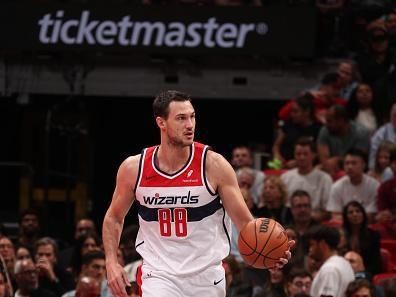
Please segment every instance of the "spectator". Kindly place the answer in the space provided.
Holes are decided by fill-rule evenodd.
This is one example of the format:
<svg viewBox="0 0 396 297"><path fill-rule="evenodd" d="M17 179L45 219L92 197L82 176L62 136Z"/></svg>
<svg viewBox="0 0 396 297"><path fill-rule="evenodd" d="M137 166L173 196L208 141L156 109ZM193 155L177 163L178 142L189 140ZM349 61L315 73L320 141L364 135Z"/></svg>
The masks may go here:
<svg viewBox="0 0 396 297"><path fill-rule="evenodd" d="M286 288L286 279L285 272L284 270L276 269L271 269L266 271L269 275L269 281L266 282L262 292L259 293L254 295L254 297L287 297Z"/></svg>
<svg viewBox="0 0 396 297"><path fill-rule="evenodd" d="M388 33L384 27L380 26L373 26L367 30L367 46L365 50L357 55L356 59L358 66L360 72L362 76L362 81L370 85L374 85L377 81L385 76L389 73L392 68L392 56L389 45Z"/></svg>
<svg viewBox="0 0 396 297"><path fill-rule="evenodd" d="M106 279L106 275L105 256L103 251L97 250L96 250L85 253L82 259L81 273L78 279L85 277L90 277L96 280L101 286L101 292L100 297L110 297L112 296L109 290ZM75 297L76 290L72 290L64 294L62 297Z"/></svg>
<svg viewBox="0 0 396 297"><path fill-rule="evenodd" d="M358 252L362 257L368 272L372 275L382 272L382 267L380 249L380 234L368 227L368 219L365 210L361 204L356 201L348 202L343 209L343 227L345 234L345 240L346 238L345 247L346 249Z"/></svg>
<svg viewBox="0 0 396 297"><path fill-rule="evenodd" d="M361 83L356 88L352 93L350 100L348 102L347 107L350 119L354 121L367 129L371 135L374 133L377 128L377 116L376 112L373 107L373 92L371 86L367 84Z"/></svg>
<svg viewBox="0 0 396 297"><path fill-rule="evenodd" d="M33 209L26 209L20 214L19 225L20 223L19 229L19 233L18 244L26 247L30 250L33 250L36 242L40 238L41 234L39 216L38 212Z"/></svg>
<svg viewBox="0 0 396 297"><path fill-rule="evenodd" d="M393 278L388 279L384 281L384 286L383 284L384 292L385 297L392 297L396 296L396 278L393 277Z"/></svg>
<svg viewBox="0 0 396 297"><path fill-rule="evenodd" d="M326 125L320 129L318 140L318 150L319 158L324 170L333 176L337 173L339 163L348 150L354 148L358 148L367 152L369 148L369 132L362 126L350 120L345 107L337 105L329 108L326 117Z"/></svg>
<svg viewBox="0 0 396 297"><path fill-rule="evenodd" d="M355 200L361 203L369 217L369 221L370 223L374 221L374 217L377 211L377 205L376 201L377 197L377 192L379 185L378 181L364 173L364 171L366 164L366 155L363 151L356 149L352 149L347 152L344 162L344 167L346 175L334 183L331 188L329 201L326 209L332 213L332 219L338 221L342 221L342 211L349 201Z"/></svg>
<svg viewBox="0 0 396 297"><path fill-rule="evenodd" d="M292 216L291 213L290 208L285 205L287 197L287 193L286 186L278 176L267 176L264 182L264 185L262 189L262 198L263 206L257 209L257 211L252 214L258 217L262 217L271 218L277 221L283 225L287 225L291 223Z"/></svg>
<svg viewBox="0 0 396 297"><path fill-rule="evenodd" d="M24 260L20 260L16 261L15 265L15 269L14 273L15 273L16 282L18 289L15 294L15 297L55 297L60 296L44 288L39 284L38 275L38 271L35 265L31 259L26 259Z"/></svg>
<svg viewBox="0 0 396 297"><path fill-rule="evenodd" d="M231 255L228 255L223 261L223 266L225 270L226 282L226 296L233 297L251 297L253 290L251 285L247 282L243 282L241 273L242 271L240 263Z"/></svg>
<svg viewBox="0 0 396 297"><path fill-rule="evenodd" d="M350 100L352 94L358 85L358 75L357 66L354 61L350 60L344 60L339 63L337 68L337 72L340 77L340 81L339 83L341 88L340 91L340 97L343 98L348 101Z"/></svg>
<svg viewBox="0 0 396 297"><path fill-rule="evenodd" d="M23 246L19 246L16 251L16 260L31 259L32 259L32 257L31 253L29 249Z"/></svg>
<svg viewBox="0 0 396 297"><path fill-rule="evenodd" d="M254 181L251 190L251 195L256 206L258 206L265 176L265 174L260 170L253 168L253 155L251 149L244 145L240 145L233 148L232 153L232 157L230 162L234 169L235 170L246 166L251 168L254 172Z"/></svg>
<svg viewBox="0 0 396 297"><path fill-rule="evenodd" d="M348 286L345 293L345 297L360 297L362 296L367 297L374 297L376 296L374 286L368 280L364 279L359 279L351 282Z"/></svg>
<svg viewBox="0 0 396 297"><path fill-rule="evenodd" d="M374 134L371 139L370 147L369 164L369 169L373 169L375 165L375 157L377 153L378 148L383 141L387 141L391 143L396 144L396 103L394 103L391 108L390 113L390 121L379 128Z"/></svg>
<svg viewBox="0 0 396 297"><path fill-rule="evenodd" d="M12 297L13 295L13 288L8 277L8 274L4 266L3 268L1 262L0 264L0 297ZM0 261L2 261L1 256L0 257Z"/></svg>
<svg viewBox="0 0 396 297"><path fill-rule="evenodd" d="M312 282L312 275L307 271L297 267L291 269L288 275L287 288L288 297L296 297L297 294L309 294Z"/></svg>
<svg viewBox="0 0 396 297"><path fill-rule="evenodd" d="M74 287L74 283L71 274L60 268L56 265L57 261L58 248L57 244L55 240L49 237L43 237L36 242L35 249L35 254L36 266L39 272L39 279L40 287L44 288L49 291L53 292L56 296L60 296L68 290L72 289Z"/></svg>
<svg viewBox="0 0 396 297"><path fill-rule="evenodd" d="M312 283L310 291L310 295L313 296L344 297L345 290L350 282L354 280L354 273L350 264L342 257L337 254L337 248L340 236L338 231L334 228L323 225L318 225L311 228L308 235L309 241L309 254L313 259L322 264L315 276Z"/></svg>
<svg viewBox="0 0 396 297"><path fill-rule="evenodd" d="M326 207L332 183L331 177L326 173L314 167L314 163L316 156L316 149L315 144L312 140L305 138L300 138L296 143L294 149L294 158L296 161L296 168L288 171L281 175L281 179L285 184L289 195L288 204L290 204L290 195L294 193L297 190L302 190L307 191L311 199L312 213L313 218L318 221L329 219L329 214L326 210Z"/></svg>
<svg viewBox="0 0 396 297"><path fill-rule="evenodd" d="M379 223L382 231L381 233L384 239L386 238L391 239L396 239L396 174L394 177L387 181L381 184L378 190L378 213L376 217L377 222ZM396 150L393 150L391 154L391 162L390 166L393 172L396 173Z"/></svg>
<svg viewBox="0 0 396 297"><path fill-rule="evenodd" d="M390 179L394 176L393 172L390 166L391 162L391 154L393 150L396 150L396 144L392 143L388 141L383 141L378 147L375 157L374 168L368 171L368 175L376 179L381 183L382 183Z"/></svg>
<svg viewBox="0 0 396 297"><path fill-rule="evenodd" d="M371 281L372 277L372 275L366 270L362 256L357 252L355 251L348 251L344 254L344 258L350 263L355 274L355 279L366 279L370 281Z"/></svg>
<svg viewBox="0 0 396 297"><path fill-rule="evenodd" d="M75 227L74 234L74 241L75 241L81 236L87 233L92 233L97 235L97 232L96 227L94 221L88 218L81 218L77 223ZM64 249L60 251L59 256L58 264L61 268L65 269L70 267L72 259L73 250L73 246L69 246Z"/></svg>
<svg viewBox="0 0 396 297"><path fill-rule="evenodd" d="M282 162L284 168L291 168L295 167L296 160L294 158L294 147L299 138L306 137L316 142L316 139L321 125L315 120L314 115L313 96L308 93L295 99L292 103L290 114L290 119L286 121L280 121L276 139L275 139L272 151L274 157Z"/></svg>
<svg viewBox="0 0 396 297"><path fill-rule="evenodd" d="M73 250L71 262L71 271L75 279L77 279L80 274L81 265L82 263L82 259L83 255L90 251L96 250L100 249L100 240L96 233L85 233L76 239L73 249Z"/></svg>
<svg viewBox="0 0 396 297"><path fill-rule="evenodd" d="M7 270L12 281L14 280L14 274L13 276L15 261L15 250L13 242L8 237L4 236L0 236L0 255L2 259L3 260Z"/></svg>
<svg viewBox="0 0 396 297"><path fill-rule="evenodd" d="M340 91L341 87L340 82L340 75L335 72L329 72L324 75L321 81L319 86L309 91L308 91L313 97L314 113L316 121L322 124L326 123L326 112L331 106L336 105L346 106L347 103L345 99L340 97ZM291 108L292 106L293 100L289 100L280 110L278 114L279 119L285 121L290 119Z"/></svg>

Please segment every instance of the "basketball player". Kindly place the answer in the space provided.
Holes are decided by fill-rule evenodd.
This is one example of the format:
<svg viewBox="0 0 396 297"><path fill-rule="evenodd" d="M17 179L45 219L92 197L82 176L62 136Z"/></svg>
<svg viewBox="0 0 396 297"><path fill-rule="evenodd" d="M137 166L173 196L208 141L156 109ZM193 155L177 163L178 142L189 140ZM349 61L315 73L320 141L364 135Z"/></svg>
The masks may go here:
<svg viewBox="0 0 396 297"><path fill-rule="evenodd" d="M144 149L141 154L129 157L119 166L113 198L103 221L103 241L106 255L107 278L113 295L117 297L127 297L126 289L129 285L128 279L122 267L117 261L117 250L125 217L133 202L137 203L140 229L136 241L136 249L143 258L142 275L142 297L177 297L198 296L225 297L225 276L221 261L229 254L230 244L230 222L226 212L239 230L253 218L242 197L233 168L222 156L208 149L208 146L194 142L195 112L189 96L177 91L167 91L158 95L153 102L154 117L160 130L161 140L160 145ZM285 258L279 259L279 269L290 260L290 252L286 251Z"/></svg>

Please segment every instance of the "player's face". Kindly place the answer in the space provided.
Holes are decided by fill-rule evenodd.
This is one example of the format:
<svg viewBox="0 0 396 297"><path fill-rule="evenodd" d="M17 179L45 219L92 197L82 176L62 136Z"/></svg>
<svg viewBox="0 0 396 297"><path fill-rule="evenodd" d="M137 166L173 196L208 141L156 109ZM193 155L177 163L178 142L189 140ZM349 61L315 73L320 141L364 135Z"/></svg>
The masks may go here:
<svg viewBox="0 0 396 297"><path fill-rule="evenodd" d="M310 241L309 239L309 257L310 257L316 261L321 261L322 257L322 254L320 248L320 243L316 240L311 239Z"/></svg>
<svg viewBox="0 0 396 297"><path fill-rule="evenodd" d="M170 143L174 145L187 146L193 143L196 122L195 115L195 111L190 101L182 101L184 102L172 101L169 106L169 114L167 119L165 122L165 127L168 139Z"/></svg>

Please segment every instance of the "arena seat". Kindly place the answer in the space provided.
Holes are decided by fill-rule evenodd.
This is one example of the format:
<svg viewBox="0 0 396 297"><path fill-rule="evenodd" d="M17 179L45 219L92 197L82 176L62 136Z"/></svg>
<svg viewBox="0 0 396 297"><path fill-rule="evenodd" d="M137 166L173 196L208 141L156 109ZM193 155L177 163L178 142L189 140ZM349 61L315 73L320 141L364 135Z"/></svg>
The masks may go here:
<svg viewBox="0 0 396 297"><path fill-rule="evenodd" d="M396 278L396 272L394 273L383 273L377 274L373 276L373 284L377 286L381 286L383 283L383 282L387 280L387 279Z"/></svg>

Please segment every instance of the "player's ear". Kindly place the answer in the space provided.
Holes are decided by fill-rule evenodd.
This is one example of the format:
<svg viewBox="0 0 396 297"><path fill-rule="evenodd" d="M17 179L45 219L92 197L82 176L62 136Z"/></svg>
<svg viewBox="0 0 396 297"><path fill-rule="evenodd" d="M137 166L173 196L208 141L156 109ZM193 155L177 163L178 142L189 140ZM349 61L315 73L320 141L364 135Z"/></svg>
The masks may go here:
<svg viewBox="0 0 396 297"><path fill-rule="evenodd" d="M165 122L164 118L158 116L157 118L156 116L156 122L159 128L161 129L165 127Z"/></svg>

